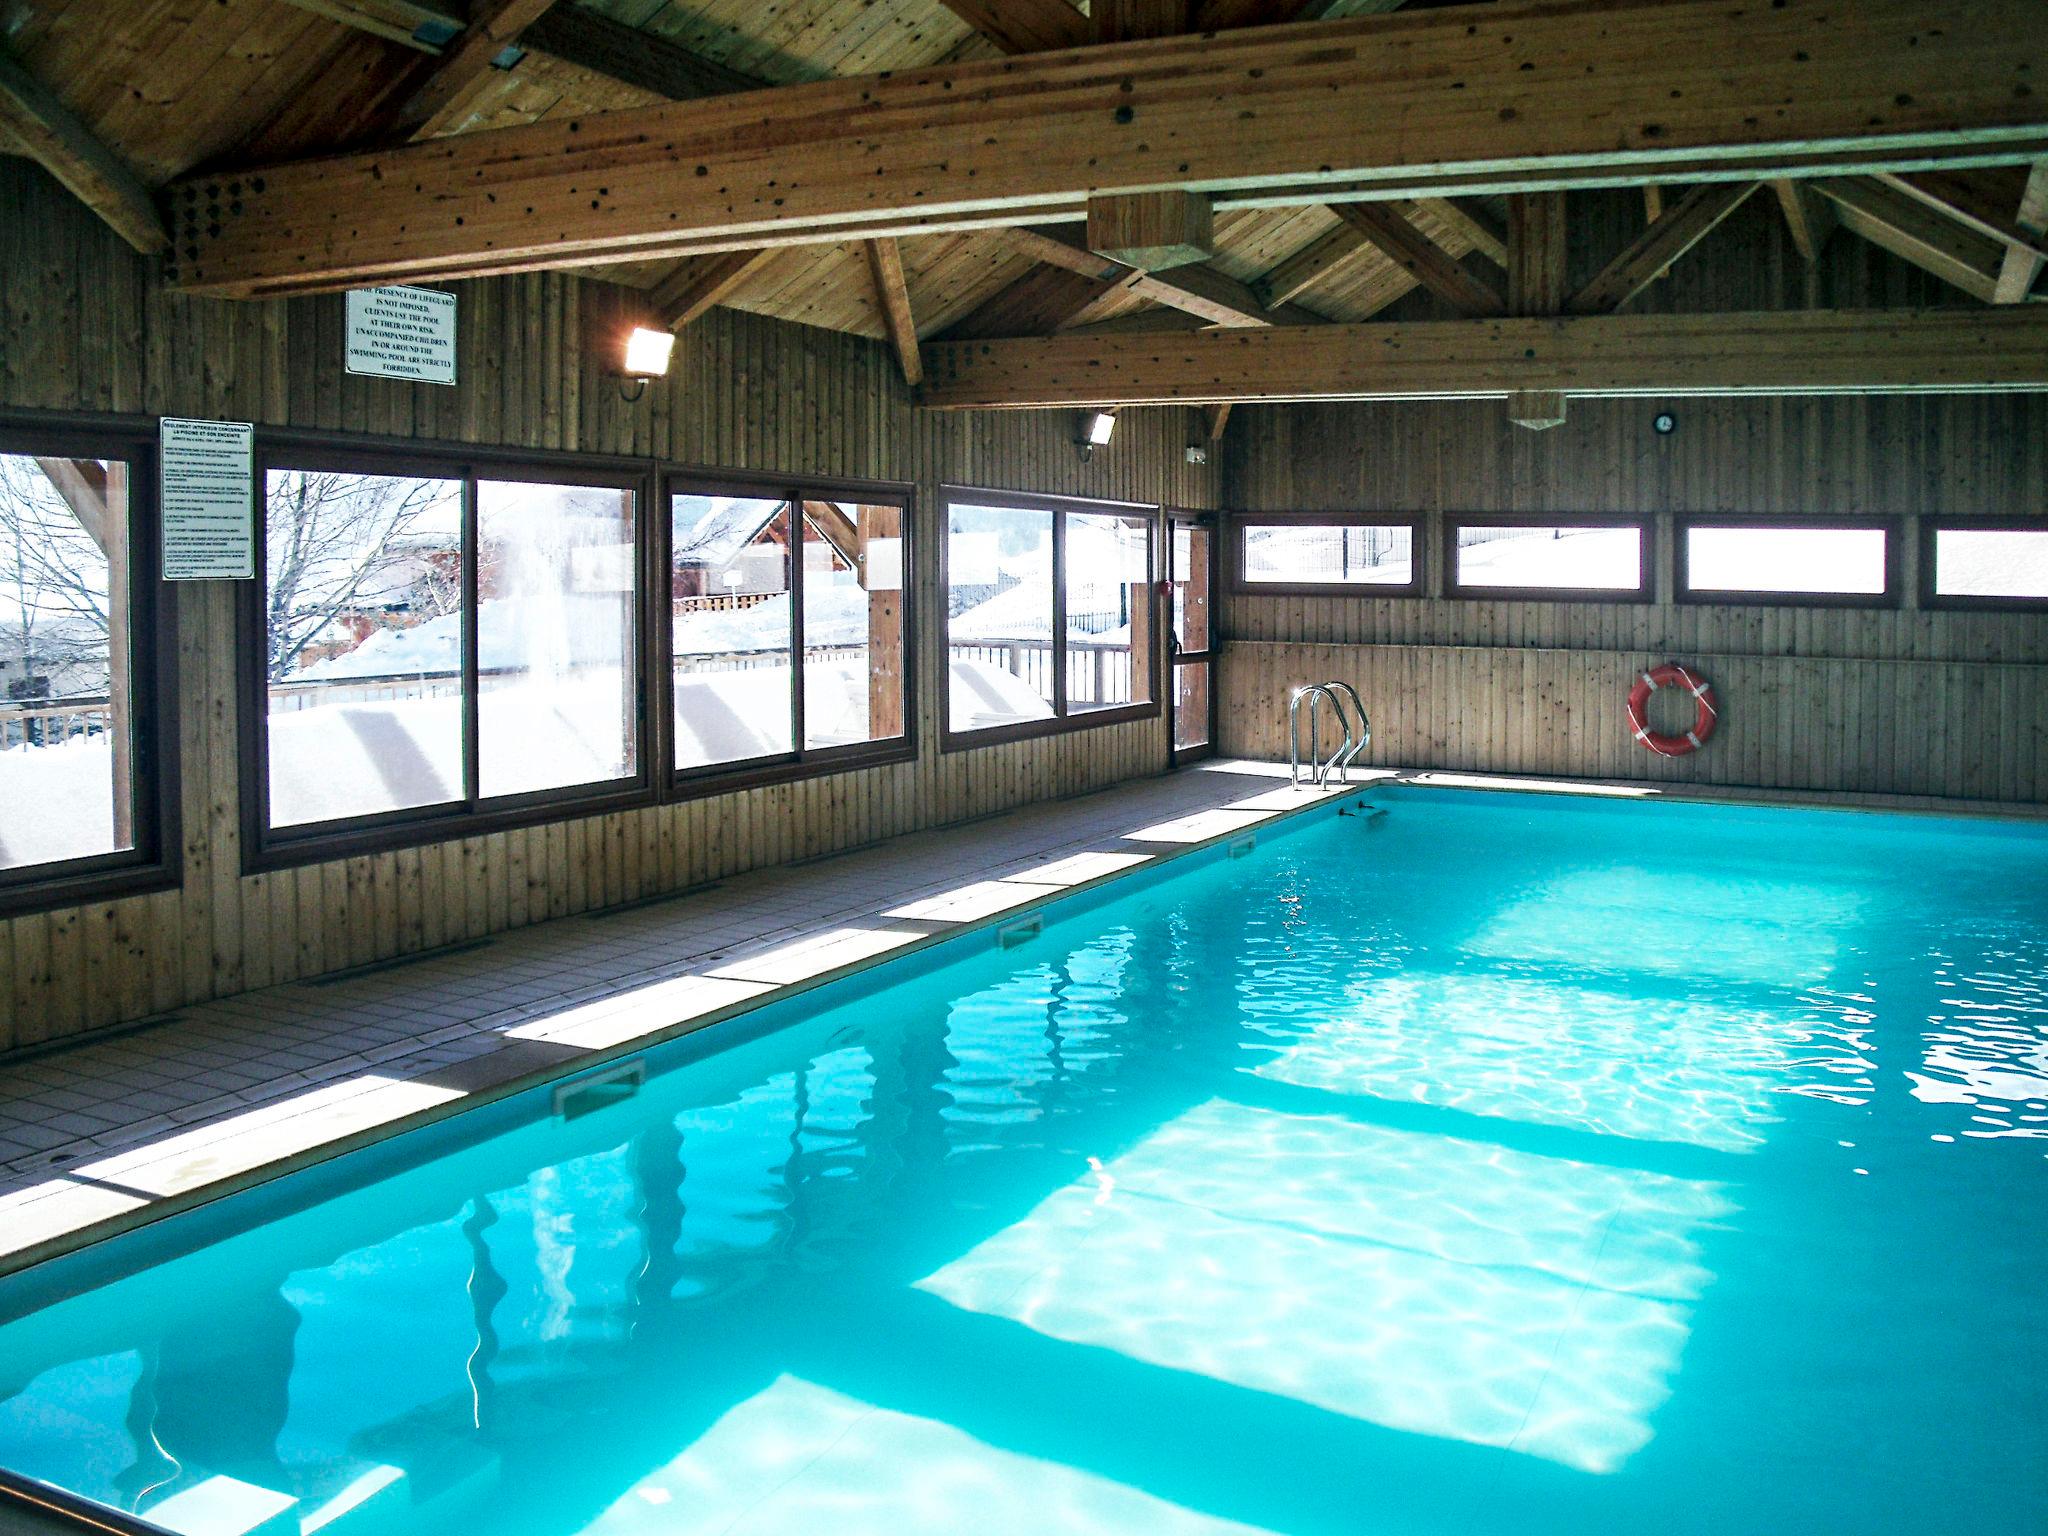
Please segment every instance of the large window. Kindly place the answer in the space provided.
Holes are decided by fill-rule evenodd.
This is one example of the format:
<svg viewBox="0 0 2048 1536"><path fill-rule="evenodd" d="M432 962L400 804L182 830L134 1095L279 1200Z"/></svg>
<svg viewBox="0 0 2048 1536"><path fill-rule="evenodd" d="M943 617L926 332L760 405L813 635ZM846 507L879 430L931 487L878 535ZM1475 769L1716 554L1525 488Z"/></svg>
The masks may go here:
<svg viewBox="0 0 2048 1536"><path fill-rule="evenodd" d="M1923 603L1931 607L2028 608L2048 606L2048 520L1986 519L1963 521L1926 521L1921 559Z"/></svg>
<svg viewBox="0 0 2048 1536"><path fill-rule="evenodd" d="M1252 591L1358 591L1365 595L1415 594L1421 592L1420 524L1414 519L1305 517L1244 517L1237 520L1237 586Z"/></svg>
<svg viewBox="0 0 2048 1536"><path fill-rule="evenodd" d="M540 464L447 462L266 447L263 457L262 580L253 585L249 757L260 792L249 797L248 832L259 865L418 838L417 823L432 822L434 837L526 818L537 808L605 803L641 789L638 478L630 472Z"/></svg>
<svg viewBox="0 0 2048 1536"><path fill-rule="evenodd" d="M159 688L158 661L172 651L167 629L160 625L153 520L154 453L148 443L98 434L0 430L0 912L24 910L166 883L170 774L156 769L176 751L159 750L158 731L170 718Z"/></svg>
<svg viewBox="0 0 2048 1536"><path fill-rule="evenodd" d="M827 484L779 486L714 483L678 478L670 483L669 617L672 666L672 768L679 777L700 778L739 768L770 772L902 756L909 752L909 631L905 597L907 501L899 491L875 487L848 489Z"/></svg>
<svg viewBox="0 0 2048 1536"><path fill-rule="evenodd" d="M1579 517L1541 520L1505 517L1471 517L1446 519L1445 548L1449 595L1475 597L1494 596L1610 600L1648 599L1650 589L1650 535L1646 524L1626 519Z"/></svg>
<svg viewBox="0 0 2048 1536"><path fill-rule="evenodd" d="M1864 606L1893 602L1897 594L1894 533L1886 523L1874 520L1720 517L1681 520L1678 532L1678 589L1681 599L1705 602L1834 603Z"/></svg>
<svg viewBox="0 0 2048 1536"><path fill-rule="evenodd" d="M1125 506L956 489L946 497L948 736L990 740L991 734L1027 735L1155 711L1154 512Z"/></svg>

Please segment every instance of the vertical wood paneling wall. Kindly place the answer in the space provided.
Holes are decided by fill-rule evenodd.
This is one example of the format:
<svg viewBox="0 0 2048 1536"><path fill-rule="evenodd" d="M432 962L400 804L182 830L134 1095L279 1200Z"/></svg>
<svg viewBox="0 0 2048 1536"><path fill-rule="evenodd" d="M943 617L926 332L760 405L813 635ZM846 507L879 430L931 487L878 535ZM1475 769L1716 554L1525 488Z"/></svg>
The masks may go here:
<svg viewBox="0 0 2048 1536"><path fill-rule="evenodd" d="M160 290L145 264L26 163L0 158L0 406L182 415L401 437L665 457L710 466L905 480L917 485L920 756L913 762L246 877L240 870L232 583L180 584L177 597L185 876L180 890L0 921L0 1051L47 1041L211 998L472 938L534 921L685 888L751 868L815 855L1163 770L1169 746L1165 717L942 756L944 594L938 590L937 486L946 482L1198 507L1215 506L1215 470L1185 464L1183 449L1203 432L1192 411L1128 412L1112 448L1082 462L1067 413L948 415L915 412L885 344L719 309L684 333L669 380L630 405L584 342L586 310L615 308L616 290L555 273L461 284L459 388L346 377L340 297L243 304L187 299Z"/></svg>
<svg viewBox="0 0 2048 1536"><path fill-rule="evenodd" d="M2048 510L2048 395L1572 402L1566 424L1539 434L1509 425L1498 402L1240 408L1227 435L1226 503L1237 510L1370 511L1427 516L1430 590L1441 592L1440 527L1456 513L1647 514L1656 531L1656 602L1628 604L1420 598L1225 596L1219 744L1226 753L1284 757L1287 689L1332 675L1356 682L1375 720L1372 762L1488 771L2029 801L2048 800L2048 614L1923 611L1917 605L1917 548L1908 525L1904 607L1893 609L1674 604L1673 519L1682 513L2040 515ZM1666 658L1698 666L1714 680L1722 703L1720 731L1701 753L1662 760L1634 746L1623 717L1625 693L1639 669ZM1655 433L1652 419L1668 408L1679 423L1670 437Z"/></svg>

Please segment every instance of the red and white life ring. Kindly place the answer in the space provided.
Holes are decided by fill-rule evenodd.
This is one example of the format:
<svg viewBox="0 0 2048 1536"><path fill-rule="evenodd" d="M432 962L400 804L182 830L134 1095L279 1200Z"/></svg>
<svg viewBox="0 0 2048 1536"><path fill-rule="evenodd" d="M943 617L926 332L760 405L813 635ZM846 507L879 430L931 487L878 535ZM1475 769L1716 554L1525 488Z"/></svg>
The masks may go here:
<svg viewBox="0 0 2048 1536"><path fill-rule="evenodd" d="M1653 753L1670 757L1686 755L1699 749L1712 736L1718 717L1712 684L1682 666L1665 662L1639 675L1626 700L1628 721L1635 740ZM1697 708L1693 728L1678 736L1649 730L1646 712L1650 694L1664 687L1684 688L1695 697Z"/></svg>

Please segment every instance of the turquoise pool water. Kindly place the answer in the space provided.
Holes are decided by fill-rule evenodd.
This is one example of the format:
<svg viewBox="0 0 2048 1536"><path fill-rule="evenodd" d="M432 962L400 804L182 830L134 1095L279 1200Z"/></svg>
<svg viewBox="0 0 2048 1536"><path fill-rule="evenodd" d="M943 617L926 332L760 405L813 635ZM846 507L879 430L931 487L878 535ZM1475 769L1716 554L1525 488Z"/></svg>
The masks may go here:
<svg viewBox="0 0 2048 1536"><path fill-rule="evenodd" d="M2008 824L1397 789L1264 833L1248 858L1209 854L1054 910L1038 938L1004 951L984 934L657 1051L638 1097L565 1123L529 1094L0 1284L0 1465L187 1532L310 1536L1039 1533L1907 1533L2030 1529L2048 1497L2048 835Z"/></svg>

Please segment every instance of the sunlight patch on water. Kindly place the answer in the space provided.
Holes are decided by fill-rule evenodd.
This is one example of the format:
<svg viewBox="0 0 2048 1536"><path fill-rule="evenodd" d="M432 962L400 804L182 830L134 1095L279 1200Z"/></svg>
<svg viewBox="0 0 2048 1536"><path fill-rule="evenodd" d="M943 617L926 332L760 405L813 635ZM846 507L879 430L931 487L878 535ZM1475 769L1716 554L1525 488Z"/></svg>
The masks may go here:
<svg viewBox="0 0 2048 1536"><path fill-rule="evenodd" d="M585 1529L582 1536L689 1536L694 1533L764 1536L827 1531L837 1536L1038 1536L1054 1531L1064 1536L1262 1536L1254 1527L1201 1514L1095 1474L992 1447L945 1423L880 1408L787 1374L727 1412L680 1457L644 1477Z"/></svg>
<svg viewBox="0 0 2048 1536"><path fill-rule="evenodd" d="M1027 1216L918 1284L960 1308L1009 1317L1044 1335L1297 1400L1392 1428L1516 1450L1590 1472L1612 1471L1650 1439L1649 1416L1665 1399L1689 1330L1689 1307L1708 1282L1694 1233L1735 1210L1720 1186L1321 1117L1291 1116L1211 1099L1047 1199Z"/></svg>
<svg viewBox="0 0 2048 1536"><path fill-rule="evenodd" d="M1770 1110L1772 1079L1793 1060L1794 1041L1771 1015L1687 999L1655 998L1589 988L1565 991L1539 978L1405 971L1364 980L1343 1003L1344 1016L1320 1024L1253 1071L1261 1077L1326 1091L1437 1107L1528 1123L1563 1126L1634 1139L1685 1143L1725 1151L1753 1151L1780 1117Z"/></svg>

